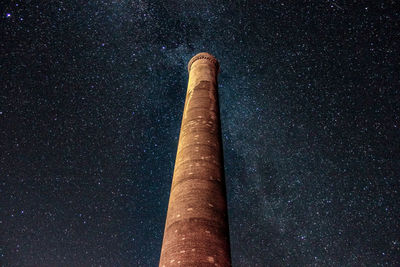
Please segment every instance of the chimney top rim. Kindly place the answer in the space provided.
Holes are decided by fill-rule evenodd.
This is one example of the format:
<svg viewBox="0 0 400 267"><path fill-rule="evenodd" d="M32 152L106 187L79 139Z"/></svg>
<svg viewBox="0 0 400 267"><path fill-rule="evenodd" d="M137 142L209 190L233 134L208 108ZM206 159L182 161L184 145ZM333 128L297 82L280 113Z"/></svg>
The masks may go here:
<svg viewBox="0 0 400 267"><path fill-rule="evenodd" d="M191 67L194 62L200 59L204 59L208 60L215 65L217 73L218 71L219 73L219 63L217 59L211 54L206 52L202 52L197 54L191 58L188 64L188 71L190 74Z"/></svg>

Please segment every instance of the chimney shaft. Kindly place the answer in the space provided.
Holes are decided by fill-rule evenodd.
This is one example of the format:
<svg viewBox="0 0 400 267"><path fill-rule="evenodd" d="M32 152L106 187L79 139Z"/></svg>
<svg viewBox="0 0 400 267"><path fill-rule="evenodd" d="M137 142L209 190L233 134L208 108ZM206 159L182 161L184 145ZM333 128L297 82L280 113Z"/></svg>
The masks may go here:
<svg viewBox="0 0 400 267"><path fill-rule="evenodd" d="M219 63L213 56L207 53L199 53L190 60L188 65L189 79L175 165L162 246L160 261L159 267L176 266L231 266L225 182L224 175L217 86L217 76L219 72Z"/></svg>

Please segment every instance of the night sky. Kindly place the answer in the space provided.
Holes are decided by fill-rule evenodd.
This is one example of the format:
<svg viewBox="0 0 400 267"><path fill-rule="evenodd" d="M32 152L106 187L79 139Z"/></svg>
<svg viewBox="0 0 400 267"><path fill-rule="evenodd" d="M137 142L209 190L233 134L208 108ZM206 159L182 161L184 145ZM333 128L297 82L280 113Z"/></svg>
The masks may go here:
<svg viewBox="0 0 400 267"><path fill-rule="evenodd" d="M215 55L220 63L219 94L227 187L232 260L233 266L400 266L400 8L396 1L300 1L148 1L9 1L1 6L0 119L0 266L157 266L160 252L188 76L187 63L194 54L205 51Z"/></svg>

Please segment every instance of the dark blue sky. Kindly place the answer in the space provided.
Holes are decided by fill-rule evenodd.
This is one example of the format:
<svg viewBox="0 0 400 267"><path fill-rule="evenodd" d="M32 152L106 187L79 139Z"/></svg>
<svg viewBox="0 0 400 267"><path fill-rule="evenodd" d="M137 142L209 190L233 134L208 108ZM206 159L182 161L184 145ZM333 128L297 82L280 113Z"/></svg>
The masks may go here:
<svg viewBox="0 0 400 267"><path fill-rule="evenodd" d="M0 74L1 83L0 100L0 264L7 266L156 266L158 262L187 82L187 63L192 56L203 51L213 53L220 62L219 90L233 266L400 266L400 202L400 74L400 10L394 1L295 1L105 1L10 1L1 7L1 26L2 30Z"/></svg>

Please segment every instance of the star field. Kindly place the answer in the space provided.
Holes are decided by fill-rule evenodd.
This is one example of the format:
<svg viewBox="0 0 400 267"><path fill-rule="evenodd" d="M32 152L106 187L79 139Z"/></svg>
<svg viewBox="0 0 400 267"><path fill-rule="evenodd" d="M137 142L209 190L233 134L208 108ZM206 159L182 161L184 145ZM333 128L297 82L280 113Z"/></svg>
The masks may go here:
<svg viewBox="0 0 400 267"><path fill-rule="evenodd" d="M400 10L396 1L300 1L119 1L10 1L0 9L2 32L0 74L1 83L0 98L0 260L1 266L157 266L159 257L187 82L187 62L198 52L210 52L220 61L219 92L233 266L400 266L400 202L400 168Z"/></svg>

